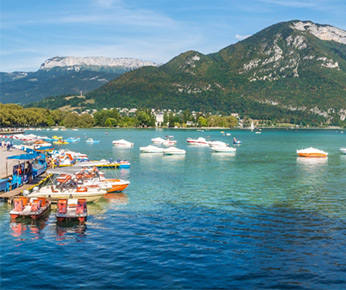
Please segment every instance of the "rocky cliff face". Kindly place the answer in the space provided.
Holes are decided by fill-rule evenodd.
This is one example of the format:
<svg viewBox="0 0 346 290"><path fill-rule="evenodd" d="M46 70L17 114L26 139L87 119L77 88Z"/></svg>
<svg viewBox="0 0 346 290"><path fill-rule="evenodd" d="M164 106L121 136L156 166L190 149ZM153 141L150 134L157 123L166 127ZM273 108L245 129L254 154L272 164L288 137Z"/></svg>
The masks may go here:
<svg viewBox="0 0 346 290"><path fill-rule="evenodd" d="M308 21L308 22L297 21L292 24L291 27L296 30L305 31L310 33L318 38L322 40L340 42L338 43L346 44L346 31L344 31L338 28L332 26L326 25L318 25L314 23Z"/></svg>
<svg viewBox="0 0 346 290"><path fill-rule="evenodd" d="M158 66L154 62L146 61L130 58L117 58L95 57L60 57L56 56L47 60L41 65L40 70L46 70L59 67L60 68L68 68L77 70L83 67L113 67L124 68L130 70L145 66Z"/></svg>

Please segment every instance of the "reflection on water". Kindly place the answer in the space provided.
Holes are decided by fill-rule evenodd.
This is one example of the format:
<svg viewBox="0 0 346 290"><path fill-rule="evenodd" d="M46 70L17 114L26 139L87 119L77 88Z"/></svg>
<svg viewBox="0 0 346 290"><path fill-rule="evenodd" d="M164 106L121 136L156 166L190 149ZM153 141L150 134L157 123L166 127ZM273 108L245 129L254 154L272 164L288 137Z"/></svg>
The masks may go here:
<svg viewBox="0 0 346 290"><path fill-rule="evenodd" d="M236 156L236 153L234 152L212 152L211 155L214 158L223 158L232 157Z"/></svg>
<svg viewBox="0 0 346 290"><path fill-rule="evenodd" d="M183 160L185 159L185 155L164 155L163 157L165 161L169 160L169 161L173 160L171 161L178 160Z"/></svg>
<svg viewBox="0 0 346 290"><path fill-rule="evenodd" d="M108 200L107 201L111 203L122 204L128 204L128 198L126 194L124 193L110 193L103 195L103 198Z"/></svg>
<svg viewBox="0 0 346 290"><path fill-rule="evenodd" d="M57 224L56 227L57 241L63 241L72 238L81 239L79 238L84 238L86 237L85 232L87 228L86 224L80 224L77 220L76 222L72 222L62 223Z"/></svg>
<svg viewBox="0 0 346 290"><path fill-rule="evenodd" d="M297 164L302 164L302 165L311 167L321 165L326 165L328 162L328 158L311 158L301 157L297 157Z"/></svg>
<svg viewBox="0 0 346 290"><path fill-rule="evenodd" d="M162 158L163 154L161 153L142 153L142 151L139 155L140 158L143 159L141 158L145 159L158 158Z"/></svg>
<svg viewBox="0 0 346 290"><path fill-rule="evenodd" d="M45 227L46 227L48 218L43 218L35 220L24 218L20 219L18 217L16 221L12 221L10 222L11 234L13 237L18 237L24 236L28 234L31 236L31 239L38 239L42 236L42 232Z"/></svg>

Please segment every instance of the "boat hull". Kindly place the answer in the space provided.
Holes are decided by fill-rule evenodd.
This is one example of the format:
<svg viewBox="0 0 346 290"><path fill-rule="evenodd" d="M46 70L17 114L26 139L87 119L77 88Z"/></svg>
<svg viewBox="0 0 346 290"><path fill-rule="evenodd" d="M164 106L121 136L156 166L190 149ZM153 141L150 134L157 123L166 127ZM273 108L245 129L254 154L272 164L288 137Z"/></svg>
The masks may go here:
<svg viewBox="0 0 346 290"><path fill-rule="evenodd" d="M299 158L300 157L315 158L326 158L327 156L327 154L319 153L298 153Z"/></svg>
<svg viewBox="0 0 346 290"><path fill-rule="evenodd" d="M42 191L33 193L28 196L31 197L44 197L46 198L53 203L58 203L56 202L60 199L67 199L71 198L78 199L86 199L87 202L93 202L101 198L107 191L105 190L100 191L96 193L83 192L69 191L67 190L62 192Z"/></svg>

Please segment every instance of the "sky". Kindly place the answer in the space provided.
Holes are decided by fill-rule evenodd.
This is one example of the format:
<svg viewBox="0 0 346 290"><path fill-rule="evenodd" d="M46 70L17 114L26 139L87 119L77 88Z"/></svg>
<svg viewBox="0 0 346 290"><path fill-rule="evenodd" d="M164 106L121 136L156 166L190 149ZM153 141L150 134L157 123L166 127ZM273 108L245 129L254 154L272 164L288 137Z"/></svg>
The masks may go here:
<svg viewBox="0 0 346 290"><path fill-rule="evenodd" d="M194 49L204 54L214 53L251 35L269 26L280 22L294 20L308 20L321 24L328 24L346 30L346 0L341 0L0 0L0 72L25 71L37 71L44 61L55 56L72 56L76 57L97 56L118 58L123 57L135 58L163 64L181 53Z"/></svg>

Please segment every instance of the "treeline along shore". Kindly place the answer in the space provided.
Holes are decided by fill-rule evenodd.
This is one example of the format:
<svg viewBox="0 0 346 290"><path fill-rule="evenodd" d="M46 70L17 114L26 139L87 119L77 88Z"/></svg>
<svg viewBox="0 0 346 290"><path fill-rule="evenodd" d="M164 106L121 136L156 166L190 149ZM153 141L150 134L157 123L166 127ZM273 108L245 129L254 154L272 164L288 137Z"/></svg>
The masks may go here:
<svg viewBox="0 0 346 290"><path fill-rule="evenodd" d="M209 128L245 128L249 127L251 123L255 123L256 127L272 127L280 128L284 127L315 128L324 128L328 127L332 124L321 117L306 119L302 116L282 116L275 118L256 119L249 115L234 113L230 115L225 115L217 113L203 112L192 112L188 109L183 111L176 111L166 110L160 113L160 118L158 118L158 113L150 109L138 109L132 114L126 114L120 113L118 109L105 109L88 113L82 113L65 111L58 109L54 110L33 107L27 108L14 104L0 104L0 128L10 127L15 128L41 127L62 126L69 128L147 128L159 127L180 128L198 128L202 127ZM346 122L338 123L335 127L342 128L346 127Z"/></svg>

